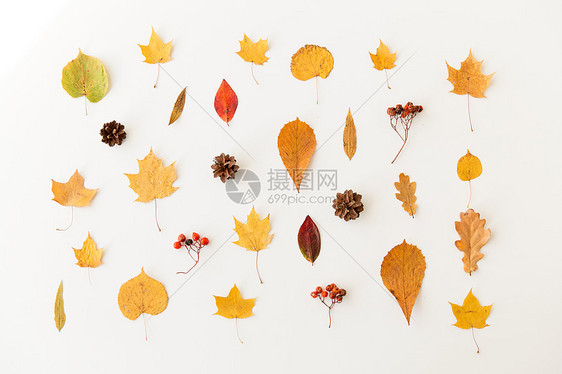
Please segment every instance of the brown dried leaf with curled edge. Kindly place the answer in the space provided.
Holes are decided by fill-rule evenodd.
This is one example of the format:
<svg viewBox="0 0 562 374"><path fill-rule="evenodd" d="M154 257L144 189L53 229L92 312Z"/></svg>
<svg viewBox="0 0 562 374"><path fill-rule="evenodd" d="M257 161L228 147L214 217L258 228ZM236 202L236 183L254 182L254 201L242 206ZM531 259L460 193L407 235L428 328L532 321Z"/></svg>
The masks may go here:
<svg viewBox="0 0 562 374"><path fill-rule="evenodd" d="M400 192L395 194L396 198L403 203L402 206L407 213L413 218L417 208L417 204L415 204L417 199L415 195L416 187L416 182L410 182L409 176L402 173L399 176L399 182L394 183L396 189Z"/></svg>
<svg viewBox="0 0 562 374"><path fill-rule="evenodd" d="M183 111L185 103L186 97L186 88L184 88L180 93L175 102L172 112L170 116L169 125L173 123L179 118Z"/></svg>
<svg viewBox="0 0 562 374"><path fill-rule="evenodd" d="M385 286L394 296L398 302L406 318L409 326L410 322L411 313L421 286L426 267L425 258L420 250L416 246L409 244L404 240L402 244L398 245L391 249L385 257L381 266L381 277Z"/></svg>
<svg viewBox="0 0 562 374"><path fill-rule="evenodd" d="M350 160L352 159L356 151L357 145L357 140L356 129L352 115L349 107L348 112L346 119L346 122L343 135L343 139L344 151Z"/></svg>
<svg viewBox="0 0 562 374"><path fill-rule="evenodd" d="M297 119L284 125L279 134L278 139L278 147L280 156L299 193L304 173L314 152L316 145L316 138L313 130L307 123L300 121L298 117Z"/></svg>
<svg viewBox="0 0 562 374"><path fill-rule="evenodd" d="M454 242L456 246L464 255L462 260L464 264L464 271L469 274L478 269L477 262L485 256L479 251L488 241L491 235L491 229L484 229L486 221L485 219L480 219L480 214L469 208L466 212L460 214L460 221L455 221L455 228L461 239Z"/></svg>

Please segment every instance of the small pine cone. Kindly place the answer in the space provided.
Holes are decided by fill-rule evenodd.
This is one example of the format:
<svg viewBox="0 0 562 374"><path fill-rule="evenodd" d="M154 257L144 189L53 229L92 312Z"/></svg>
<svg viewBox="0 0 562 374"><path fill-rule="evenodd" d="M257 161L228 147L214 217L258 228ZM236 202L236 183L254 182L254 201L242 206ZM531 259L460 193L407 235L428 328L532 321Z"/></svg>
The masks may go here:
<svg viewBox="0 0 562 374"><path fill-rule="evenodd" d="M222 154L214 158L214 163L211 167L213 171L213 175L215 178L220 177L221 182L225 183L227 179L234 179L235 175L239 168L236 164L236 160L234 156L230 156L229 154L222 153Z"/></svg>
<svg viewBox="0 0 562 374"><path fill-rule="evenodd" d="M100 131L100 135L102 136L102 142L108 144L111 148L116 144L121 145L123 141L126 137L126 133L124 130L124 126L114 120L108 123L105 123Z"/></svg>
<svg viewBox="0 0 562 374"><path fill-rule="evenodd" d="M364 206L361 201L362 195L356 193L351 190L347 190L343 193L337 193L336 197L333 201L333 205L332 205L335 210L335 215L338 216L346 221L353 220L357 219L362 211L364 210Z"/></svg>

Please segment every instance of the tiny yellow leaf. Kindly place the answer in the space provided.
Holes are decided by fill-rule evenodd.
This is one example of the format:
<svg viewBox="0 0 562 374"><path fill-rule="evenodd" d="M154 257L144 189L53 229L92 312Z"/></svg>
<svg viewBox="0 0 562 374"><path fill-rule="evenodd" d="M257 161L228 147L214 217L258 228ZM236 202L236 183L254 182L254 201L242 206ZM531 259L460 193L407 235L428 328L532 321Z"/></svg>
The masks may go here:
<svg viewBox="0 0 562 374"><path fill-rule="evenodd" d="M268 44L267 39L265 40L260 39L258 42L254 43L244 34L243 40L239 41L240 45L240 51L236 52L241 58L248 62L251 62L255 64L261 65L265 62L267 62L269 58L265 56L265 53L268 49Z"/></svg>
<svg viewBox="0 0 562 374"><path fill-rule="evenodd" d="M467 150L467 154L458 160L457 169L457 173L459 177L462 181L469 181L476 178L481 175L482 171L482 165L480 161L477 157L473 155Z"/></svg>
<svg viewBox="0 0 562 374"><path fill-rule="evenodd" d="M137 276L124 283L120 288L118 295L118 303L121 311L124 316L131 320L137 319L143 313L154 315L161 313L166 309L168 301L168 296L163 284L152 278L146 275L142 268L141 273Z"/></svg>
<svg viewBox="0 0 562 374"><path fill-rule="evenodd" d="M145 58L145 62L151 64L161 63L165 63L171 60L172 41L164 44L162 40L155 32L152 27L152 31L149 43L148 45L139 45L142 53Z"/></svg>
<svg viewBox="0 0 562 374"><path fill-rule="evenodd" d="M214 315L219 315L229 319L235 319L233 318L243 319L254 315L252 311L255 304L255 298L249 299L243 299L239 290L235 284L230 291L227 297L214 296L216 301L217 311Z"/></svg>
<svg viewBox="0 0 562 374"><path fill-rule="evenodd" d="M372 61L374 64L374 68L380 71L386 69L391 69L396 66L395 63L396 57L396 53L391 53L388 47L380 39L380 44L377 49L376 54L369 53Z"/></svg>
<svg viewBox="0 0 562 374"><path fill-rule="evenodd" d="M62 280L61 281L57 291L54 309L55 318L54 316L56 326L59 331L59 333L65 324L66 317L64 309L63 293L63 289Z"/></svg>
<svg viewBox="0 0 562 374"><path fill-rule="evenodd" d="M343 139L344 151L350 160L352 159L356 151L357 145L357 140L356 129L352 115L349 107L348 112L346 119L346 122L343 135Z"/></svg>
<svg viewBox="0 0 562 374"><path fill-rule="evenodd" d="M473 294L471 289L463 302L462 306L448 302L452 306L452 310L457 320L454 326L464 329L476 328L479 329L489 326L486 322L487 319L491 310L492 305L486 306L482 306L478 300Z"/></svg>
<svg viewBox="0 0 562 374"><path fill-rule="evenodd" d="M86 189L84 186L84 178L79 173L77 169L75 172L66 183L62 183L52 180L52 191L54 195L53 200L64 206L72 206L79 207L88 206L93 198L97 194L97 189Z"/></svg>
<svg viewBox="0 0 562 374"><path fill-rule="evenodd" d="M78 261L77 265L81 267L89 267L94 268L102 264L101 260L103 253L103 248L98 249L95 242L88 233L86 240L85 240L81 249L74 249L75 256Z"/></svg>

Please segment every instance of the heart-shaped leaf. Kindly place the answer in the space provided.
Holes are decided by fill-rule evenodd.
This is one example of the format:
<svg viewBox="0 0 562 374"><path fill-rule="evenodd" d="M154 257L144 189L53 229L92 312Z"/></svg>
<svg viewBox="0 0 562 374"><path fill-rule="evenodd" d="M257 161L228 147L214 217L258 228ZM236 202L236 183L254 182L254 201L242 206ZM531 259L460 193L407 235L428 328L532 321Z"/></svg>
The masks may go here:
<svg viewBox="0 0 562 374"><path fill-rule="evenodd" d="M318 257L320 253L321 247L321 239L319 231L316 225L312 219L308 215L304 221L299 230L298 237L298 242L300 250L305 259L313 264Z"/></svg>

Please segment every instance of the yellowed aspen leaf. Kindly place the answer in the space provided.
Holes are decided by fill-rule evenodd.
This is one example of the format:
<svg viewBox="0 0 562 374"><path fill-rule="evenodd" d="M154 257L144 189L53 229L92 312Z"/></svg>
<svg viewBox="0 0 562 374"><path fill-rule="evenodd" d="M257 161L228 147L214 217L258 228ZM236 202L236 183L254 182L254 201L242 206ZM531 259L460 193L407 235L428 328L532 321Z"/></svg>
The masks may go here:
<svg viewBox="0 0 562 374"><path fill-rule="evenodd" d="M214 296L217 308L218 309L215 315L219 315L229 319L236 319L236 330L238 338L242 344L243 342L239 337L237 320L247 318L253 315L252 309L255 305L255 298L249 299L243 299L239 290L235 284L230 291L227 297Z"/></svg>
<svg viewBox="0 0 562 374"><path fill-rule="evenodd" d="M480 329L489 326L486 321L490 313L492 305L486 306L482 306L478 300L473 294L471 289L463 302L462 306L449 302L452 308L453 313L457 320L457 322L452 325L462 329L473 329L475 328ZM479 347L474 337L474 331L473 333L473 338L477 348L477 353L479 353Z"/></svg>
<svg viewBox="0 0 562 374"><path fill-rule="evenodd" d="M145 58L145 62L150 64L165 63L171 60L172 41L167 43L163 43L162 39L156 34L152 27L152 33L148 45L139 45L142 53Z"/></svg>
<svg viewBox="0 0 562 374"><path fill-rule="evenodd" d="M291 67L291 71L294 77L300 80L305 81L315 77L327 78L333 68L334 62L333 56L327 48L314 45L305 45L298 50L292 57ZM317 104L318 102L318 82L316 78L316 88Z"/></svg>
<svg viewBox="0 0 562 374"><path fill-rule="evenodd" d="M316 138L313 130L307 123L300 121L298 117L297 119L284 125L279 134L278 139L278 148L280 156L284 164L296 187L298 192L300 192L300 186L303 178L303 174L307 167L314 152L316 145Z"/></svg>
<svg viewBox="0 0 562 374"><path fill-rule="evenodd" d="M77 169L66 183L62 183L52 180L52 191L54 195L53 200L61 205L79 207L88 206L93 198L97 194L97 189L88 189L84 187L84 178L79 173Z"/></svg>
<svg viewBox="0 0 562 374"><path fill-rule="evenodd" d="M491 229L484 229L486 221L485 219L480 219L480 214L469 208L466 212L460 214L460 221L455 221L455 228L461 239L454 242L456 246L464 255L462 260L464 265L464 271L469 274L478 269L477 262L485 256L479 251L488 241L491 235Z"/></svg>
<svg viewBox="0 0 562 374"><path fill-rule="evenodd" d="M175 102L172 112L170 116L169 125L173 123L179 118L183 111L185 103L186 97L186 88L184 88L180 93Z"/></svg>
<svg viewBox="0 0 562 374"><path fill-rule="evenodd" d="M54 318L56 326L59 331L59 333L65 324L66 318L64 309L63 290L63 285L61 279L57 292L55 301L54 312Z"/></svg>
<svg viewBox="0 0 562 374"><path fill-rule="evenodd" d="M260 221L259 216L255 211L253 206L252 210L247 217L247 221L245 224L239 221L234 217L235 226L234 230L238 235L238 241L234 242L233 243L250 251L256 251L256 271L261 284L263 283L258 270L258 252L267 248L273 238L273 234L269 234L271 228L269 215Z"/></svg>
<svg viewBox="0 0 562 374"><path fill-rule="evenodd" d="M344 151L350 160L352 159L356 151L357 145L357 140L356 129L352 115L349 107L344 130L343 137L343 141Z"/></svg>
<svg viewBox="0 0 562 374"><path fill-rule="evenodd" d="M137 276L124 283L120 288L118 295L118 305L123 315L130 320L135 320L143 313L154 315L161 313L166 309L168 301L168 296L165 288L163 284L150 277L141 268L141 273Z"/></svg>
<svg viewBox="0 0 562 374"><path fill-rule="evenodd" d="M477 157L473 155L467 150L466 155L462 157L458 160L457 167L457 173L459 177L462 181L469 181L476 178L481 175L482 171L482 165L480 161Z"/></svg>
<svg viewBox="0 0 562 374"><path fill-rule="evenodd" d="M89 232L85 241L84 241L81 249L74 249L75 256L78 261L77 265L81 267L89 267L94 268L102 264L101 258L103 254L103 248L97 248L95 241L91 237Z"/></svg>
<svg viewBox="0 0 562 374"><path fill-rule="evenodd" d="M385 257L381 266L381 277L385 286L394 296L398 302L406 318L409 326L410 322L411 313L421 286L426 267L425 258L420 250L414 245L408 244L404 239L403 243L392 248Z"/></svg>
<svg viewBox="0 0 562 374"><path fill-rule="evenodd" d="M399 176L399 182L394 182L395 188L400 192L395 194L397 199L402 202L402 207L409 215L413 217L416 212L417 206L418 205L414 203L417 201L417 197L415 196L416 186L416 182L410 182L410 177L402 172Z"/></svg>
<svg viewBox="0 0 562 374"><path fill-rule="evenodd" d="M374 64L374 68L380 71L386 69L391 69L397 65L395 65L396 57L397 53L391 53L388 47L380 40L380 44L376 51L376 55L369 52L371 59Z"/></svg>
<svg viewBox="0 0 562 374"><path fill-rule="evenodd" d="M468 57L461 65L460 69L453 69L446 61L449 77L446 79L453 84L454 88L451 92L460 95L468 94L476 98L485 98L484 92L489 85L492 77L494 73L487 75L483 75L481 72L482 61L477 61L473 56L471 50L470 51Z"/></svg>

